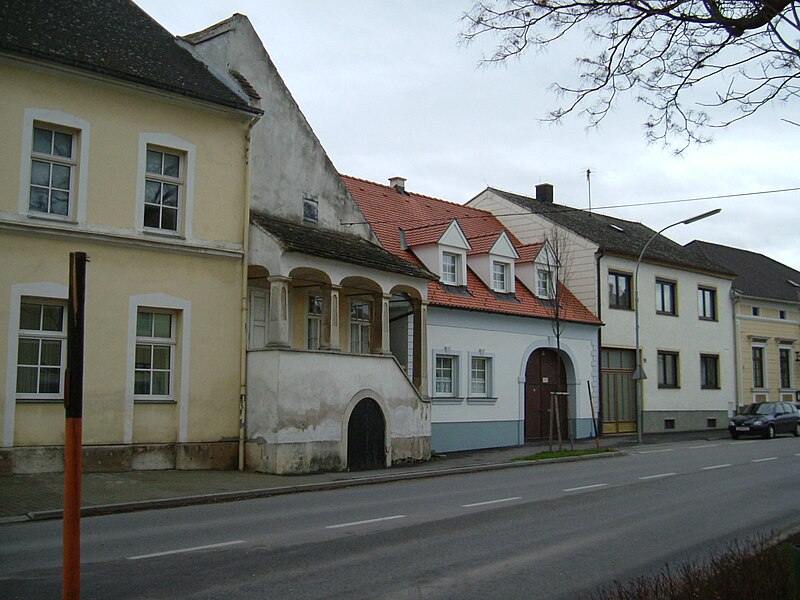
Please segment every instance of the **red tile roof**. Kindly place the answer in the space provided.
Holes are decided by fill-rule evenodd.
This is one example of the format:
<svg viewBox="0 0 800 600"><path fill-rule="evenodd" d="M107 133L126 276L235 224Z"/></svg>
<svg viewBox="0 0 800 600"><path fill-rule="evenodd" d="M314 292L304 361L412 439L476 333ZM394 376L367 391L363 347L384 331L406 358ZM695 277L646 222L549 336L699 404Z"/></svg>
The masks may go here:
<svg viewBox="0 0 800 600"><path fill-rule="evenodd" d="M445 222L428 225L424 225L420 227L403 228L407 246L411 247L421 245L437 243L441 237L451 224L452 219Z"/></svg>
<svg viewBox="0 0 800 600"><path fill-rule="evenodd" d="M484 252L488 251L504 230L521 256L535 256L542 244L522 245L492 213L419 194L400 191L392 187L349 176L342 175L343 180L384 248L416 264L422 264L411 249L402 249L400 232L402 228L408 240L410 235L415 242L436 243L452 220L456 219L473 248L470 254L478 253L478 249L486 248ZM428 299L432 305L552 319L553 309L538 299L517 279L514 298L502 299L486 286L474 272L467 268L467 289L470 295L448 293L439 282L429 282ZM601 323L566 287L559 283L561 302L561 316L564 320L595 324Z"/></svg>
<svg viewBox="0 0 800 600"><path fill-rule="evenodd" d="M516 262L518 263L523 262L529 262L535 260L544 244L541 242L537 243L528 244L516 247L519 257Z"/></svg>

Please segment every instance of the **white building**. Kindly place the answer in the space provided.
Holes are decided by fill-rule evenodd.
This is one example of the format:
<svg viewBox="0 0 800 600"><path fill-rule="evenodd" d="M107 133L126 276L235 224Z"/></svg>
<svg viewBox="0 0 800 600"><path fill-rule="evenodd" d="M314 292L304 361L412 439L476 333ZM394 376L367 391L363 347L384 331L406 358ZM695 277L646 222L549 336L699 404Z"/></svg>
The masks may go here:
<svg viewBox="0 0 800 600"><path fill-rule="evenodd" d="M559 424L566 440L570 434L580 438L595 435L591 397L597 398L598 351L597 333L600 323L563 284L554 285L558 271L554 249L542 242L521 244L494 216L486 212L406 191L403 178L393 178L389 186L344 176L344 180L385 249L423 266L439 277L428 284L427 339L430 378L427 390L432 402L431 444L436 452L525 444L525 440L549 438L551 399L558 408ZM554 327L555 304L559 305L560 328ZM398 312L391 317L402 322L403 315Z"/></svg>
<svg viewBox="0 0 800 600"><path fill-rule="evenodd" d="M571 262L567 284L579 299L606 325L598 332L600 349L601 415L604 434L636 432L637 424L634 377L635 363L635 315L634 276L639 254L654 235L639 268L639 330L645 376L643 383L643 432L724 428L735 404L735 360L730 298L732 274L642 224L553 203L553 185L540 184L535 199L488 187L467 204L491 212L524 243L561 236L570 248Z"/></svg>

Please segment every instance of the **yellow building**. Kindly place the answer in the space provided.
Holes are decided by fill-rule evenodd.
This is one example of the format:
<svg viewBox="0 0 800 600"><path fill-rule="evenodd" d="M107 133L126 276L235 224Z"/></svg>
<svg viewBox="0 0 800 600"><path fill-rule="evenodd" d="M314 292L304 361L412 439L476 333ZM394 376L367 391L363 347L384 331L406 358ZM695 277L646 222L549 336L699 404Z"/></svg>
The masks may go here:
<svg viewBox="0 0 800 600"><path fill-rule="evenodd" d="M733 283L734 326L736 335L737 406L766 401L800 402L800 272L758 253L711 243L694 241L688 247L702 252L708 258L738 275Z"/></svg>
<svg viewBox="0 0 800 600"><path fill-rule="evenodd" d="M91 5L69 0L35 0L22 3L0 2L0 162L0 339L0 445L0 472L52 471L62 469L64 372L66 355L66 307L69 252L88 253L83 430L84 469L234 467L237 462L243 338L242 310L245 242L248 228L246 142L248 130L261 112L249 106L246 97L216 76L183 45L130 1Z"/></svg>

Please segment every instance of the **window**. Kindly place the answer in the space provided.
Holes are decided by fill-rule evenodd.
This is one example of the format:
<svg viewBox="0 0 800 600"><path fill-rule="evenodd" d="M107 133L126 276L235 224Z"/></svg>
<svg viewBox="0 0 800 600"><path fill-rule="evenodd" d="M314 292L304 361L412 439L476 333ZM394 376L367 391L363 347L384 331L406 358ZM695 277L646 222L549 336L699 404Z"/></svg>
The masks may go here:
<svg viewBox="0 0 800 600"><path fill-rule="evenodd" d="M541 298L553 298L554 294L553 277L552 271L544 269L537 269L537 295Z"/></svg>
<svg viewBox="0 0 800 600"><path fill-rule="evenodd" d="M444 252L442 255L442 271L441 278L443 283L451 285L458 285L458 268L459 266L458 255L452 253Z"/></svg>
<svg viewBox="0 0 800 600"><path fill-rule="evenodd" d="M676 284L671 281L656 279L656 309L659 314L676 315L676 307L675 298Z"/></svg>
<svg viewBox="0 0 800 600"><path fill-rule="evenodd" d="M34 124L31 157L30 184L28 208L30 212L65 217L70 215L76 167L77 165L76 132L43 124Z"/></svg>
<svg viewBox="0 0 800 600"><path fill-rule="evenodd" d="M609 306L613 308L631 309L631 275L622 273L613 272L609 272L608 276L609 294Z"/></svg>
<svg viewBox="0 0 800 600"><path fill-rule="evenodd" d="M787 389L792 387L791 382L791 348L785 347L781 347L779 350L780 389Z"/></svg>
<svg viewBox="0 0 800 600"><path fill-rule="evenodd" d="M678 369L679 367L679 356L677 352L658 351L657 360L658 358L658 388L675 388L679 387Z"/></svg>
<svg viewBox="0 0 800 600"><path fill-rule="evenodd" d="M494 291L504 292L508 290L509 266L507 263L492 261L492 287Z"/></svg>
<svg viewBox="0 0 800 600"><path fill-rule="evenodd" d="M371 350L371 306L369 302L365 301L352 301L350 307L350 345L351 353L358 354L369 354Z"/></svg>
<svg viewBox="0 0 800 600"><path fill-rule="evenodd" d="M483 356L471 356L470 381L470 396L477 397L487 397L491 395L491 358Z"/></svg>
<svg viewBox="0 0 800 600"><path fill-rule="evenodd" d="M753 386L755 388L764 388L764 346L752 346L752 364Z"/></svg>
<svg viewBox="0 0 800 600"><path fill-rule="evenodd" d="M307 321L306 348L312 350L318 350L320 347L320 342L322 326L323 300L321 296L309 295L307 298Z"/></svg>
<svg viewBox="0 0 800 600"><path fill-rule="evenodd" d="M700 319L709 320L717 320L716 290L711 288L699 287L698 290L698 313Z"/></svg>
<svg viewBox="0 0 800 600"><path fill-rule="evenodd" d="M707 355L701 354L700 359L700 371L701 389L719 389L719 359L718 355Z"/></svg>
<svg viewBox="0 0 800 600"><path fill-rule="evenodd" d="M760 314L760 308L755 306L751 307L751 312L752 316L759 316Z"/></svg>
<svg viewBox="0 0 800 600"><path fill-rule="evenodd" d="M134 383L134 394L137 399L173 400L173 384L175 333L175 315L171 313L139 310L137 314Z"/></svg>
<svg viewBox="0 0 800 600"><path fill-rule="evenodd" d="M779 310L779 317L781 320L785 320L787 317L786 311L784 310Z"/></svg>
<svg viewBox="0 0 800 600"><path fill-rule="evenodd" d="M316 224L318 223L318 200L313 196L308 194L304 194L303 199L303 223Z"/></svg>
<svg viewBox="0 0 800 600"><path fill-rule="evenodd" d="M181 199L183 184L182 156L174 151L148 146L146 159L145 195L144 200L144 228L173 232L178 232L180 220Z"/></svg>
<svg viewBox="0 0 800 600"><path fill-rule="evenodd" d="M435 394L441 396L457 396L457 372L458 360L457 356L447 355L437 355L435 361Z"/></svg>
<svg viewBox="0 0 800 600"><path fill-rule="evenodd" d="M17 361L16 393L18 399L57 400L63 398L64 384L64 374L66 366L66 306L61 303L23 298L20 305L20 316Z"/></svg>

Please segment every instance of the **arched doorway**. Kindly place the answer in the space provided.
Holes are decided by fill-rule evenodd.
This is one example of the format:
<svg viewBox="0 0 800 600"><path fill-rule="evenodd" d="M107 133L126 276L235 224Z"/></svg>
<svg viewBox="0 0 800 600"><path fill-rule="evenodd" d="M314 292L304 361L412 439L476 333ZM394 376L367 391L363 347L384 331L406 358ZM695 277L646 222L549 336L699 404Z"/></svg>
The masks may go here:
<svg viewBox="0 0 800 600"><path fill-rule="evenodd" d="M525 440L545 439L549 437L549 428L551 392L567 392L566 368L563 361L556 350L552 348L539 348L531 354L526 365L525 382ZM558 395L558 412L561 423L562 439L568 439L567 423L568 397L564 395ZM556 435L556 425L554 421L554 439Z"/></svg>
<svg viewBox="0 0 800 600"><path fill-rule="evenodd" d="M361 470L383 468L385 464L385 422L383 414L377 402L370 398L365 398L355 406L350 416L348 424L347 453L347 465L350 470Z"/></svg>

